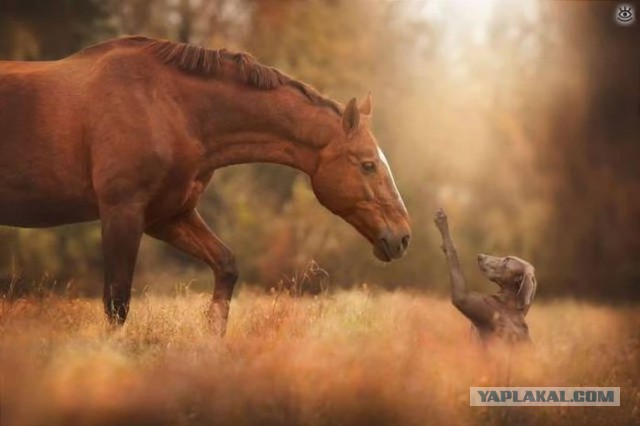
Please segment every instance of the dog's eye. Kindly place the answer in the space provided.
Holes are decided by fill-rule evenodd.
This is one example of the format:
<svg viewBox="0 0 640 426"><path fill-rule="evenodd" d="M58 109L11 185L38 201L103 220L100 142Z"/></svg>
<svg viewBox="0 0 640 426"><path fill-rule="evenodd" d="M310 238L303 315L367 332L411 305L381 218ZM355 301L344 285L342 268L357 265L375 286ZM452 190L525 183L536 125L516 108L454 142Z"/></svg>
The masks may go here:
<svg viewBox="0 0 640 426"><path fill-rule="evenodd" d="M366 161L361 163L361 168L364 173L374 173L376 170L376 166L374 162L370 161Z"/></svg>

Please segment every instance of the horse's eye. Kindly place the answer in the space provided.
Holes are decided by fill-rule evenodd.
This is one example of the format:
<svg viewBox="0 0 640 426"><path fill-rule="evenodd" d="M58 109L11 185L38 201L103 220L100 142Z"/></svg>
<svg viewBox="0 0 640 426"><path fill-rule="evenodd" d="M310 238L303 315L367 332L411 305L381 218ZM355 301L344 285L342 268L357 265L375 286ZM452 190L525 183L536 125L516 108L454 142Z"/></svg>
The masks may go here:
<svg viewBox="0 0 640 426"><path fill-rule="evenodd" d="M376 168L376 166L374 162L368 161L364 161L366 162L361 163L361 167L363 172L367 173L371 173L375 172Z"/></svg>

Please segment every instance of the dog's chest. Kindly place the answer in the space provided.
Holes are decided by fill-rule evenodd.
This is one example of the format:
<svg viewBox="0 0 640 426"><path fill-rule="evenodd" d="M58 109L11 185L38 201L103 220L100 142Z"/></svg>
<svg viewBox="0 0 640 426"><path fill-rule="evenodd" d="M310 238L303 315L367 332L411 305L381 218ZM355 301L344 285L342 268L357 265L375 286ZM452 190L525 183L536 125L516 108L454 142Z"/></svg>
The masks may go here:
<svg viewBox="0 0 640 426"><path fill-rule="evenodd" d="M517 342L530 341L529 336L528 327L521 313L514 313L504 310L496 310L493 316L494 334L506 341Z"/></svg>

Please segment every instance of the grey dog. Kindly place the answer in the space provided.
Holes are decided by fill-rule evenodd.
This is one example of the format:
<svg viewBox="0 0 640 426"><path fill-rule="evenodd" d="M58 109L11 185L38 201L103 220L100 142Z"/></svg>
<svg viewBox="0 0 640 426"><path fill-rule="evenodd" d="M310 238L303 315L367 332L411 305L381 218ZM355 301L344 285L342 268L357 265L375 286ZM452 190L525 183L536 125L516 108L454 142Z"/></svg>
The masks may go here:
<svg viewBox="0 0 640 426"><path fill-rule="evenodd" d="M452 301L455 307L470 320L485 344L495 337L511 342L526 342L530 341L529 333L525 318L535 295L537 285L534 267L528 262L515 256L497 257L482 254L478 254L478 264L481 271L488 279L499 286L499 290L496 294L488 295L472 292L467 289L455 246L450 234L447 217L443 209L439 209L435 217L435 222L442 236L443 242L442 248L446 256L449 269L452 289Z"/></svg>

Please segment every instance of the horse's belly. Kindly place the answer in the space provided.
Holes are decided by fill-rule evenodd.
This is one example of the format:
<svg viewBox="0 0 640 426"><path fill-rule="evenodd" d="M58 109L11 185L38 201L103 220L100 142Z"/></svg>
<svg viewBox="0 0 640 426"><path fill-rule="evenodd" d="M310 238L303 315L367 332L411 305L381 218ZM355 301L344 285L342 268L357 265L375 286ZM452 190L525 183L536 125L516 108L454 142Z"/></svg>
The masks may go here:
<svg viewBox="0 0 640 426"><path fill-rule="evenodd" d="M24 227L48 227L98 219L98 212L96 200L91 188L91 182L82 173L67 165L55 167L55 161L50 164L46 162L26 161L17 164L31 164L31 167L16 167L5 164L0 158L0 225L4 225ZM22 154L23 160L28 155Z"/></svg>
<svg viewBox="0 0 640 426"><path fill-rule="evenodd" d="M67 224L97 220L99 217L97 207L92 203L85 200L73 199L68 199L52 201L44 200L23 200L19 202L7 203L0 199L0 225L12 226L30 228L53 227Z"/></svg>

